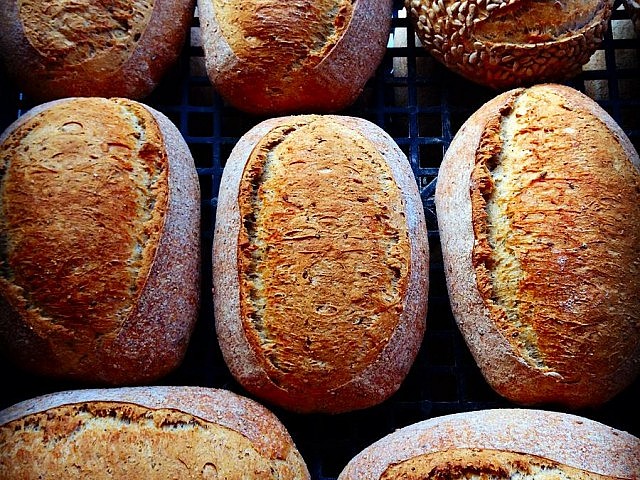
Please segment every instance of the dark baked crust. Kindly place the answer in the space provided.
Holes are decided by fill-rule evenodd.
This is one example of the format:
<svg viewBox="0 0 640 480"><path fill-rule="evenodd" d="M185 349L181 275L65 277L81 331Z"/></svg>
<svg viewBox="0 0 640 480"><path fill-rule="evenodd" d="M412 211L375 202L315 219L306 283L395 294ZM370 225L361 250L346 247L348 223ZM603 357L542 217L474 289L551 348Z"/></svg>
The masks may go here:
<svg viewBox="0 0 640 480"><path fill-rule="evenodd" d="M491 0L480 2L473 0L405 0L406 7L416 28L416 32L426 49L440 62L471 81L497 89L504 89L566 79L578 74L602 41L613 6L613 0L564 0L553 2L542 0Z"/></svg>
<svg viewBox="0 0 640 480"><path fill-rule="evenodd" d="M225 360L232 373L247 390L262 398L286 408L298 411L322 411L334 413L362 408L379 403L395 392L404 378L416 355L424 332L428 284L428 247L422 205L408 162L391 138L374 125L362 119L333 116L294 116L264 121L249 131L236 145L226 165L219 195L213 250L214 309L218 337ZM309 371L308 381L303 370L289 372L277 385L262 358L264 352L256 352L248 338L243 323L240 295L238 245L242 223L238 202L243 174L247 161L258 145L273 129L308 124L314 121L332 122L356 132L372 143L387 164L400 191L404 205L410 248L409 269L404 304L396 326L388 339L374 338L383 342L379 355L369 364L341 365L341 356L332 360L333 364L348 381L336 386L320 388L314 376L322 373ZM351 345L340 344L347 339L337 335L322 339L332 348L358 348ZM335 321L350 321L337 313ZM316 192L300 192L301 196L312 195ZM306 332L302 326L299 335L304 336ZM315 327L308 325L309 334Z"/></svg>
<svg viewBox="0 0 640 480"><path fill-rule="evenodd" d="M513 401L524 404L559 403L573 407L602 404L632 382L640 369L640 340L638 336L638 290L635 286L638 248L637 237L637 201L630 197L621 202L610 200L605 176L591 175L589 181L576 178L577 186L590 192L582 206L565 212L560 196L555 202L566 217L561 224L544 226L544 222L558 221L552 210L540 217L541 231L554 245L549 246L540 238L528 248L533 249L531 257L521 256L530 265L539 252L548 254L549 267L537 275L526 273L514 287L515 295L534 293L529 305L535 315L529 324L528 313L511 325L496 306L489 278L496 258L493 249L487 246L485 205L475 193L491 189L479 176L471 174L483 155L492 156L489 145L501 149L496 120L516 114L510 109L524 90L512 90L496 97L474 113L457 134L443 161L436 191L436 204L450 299L457 323L489 384L500 394ZM633 193L640 161L629 140L611 118L592 100L571 88L558 85L541 85L530 89L557 96L569 111L575 111L579 116L592 118L590 126L582 128L573 144L557 144L559 159L573 148L577 158L585 158L583 148L591 143L579 140L579 135L602 135L602 148L611 148L610 155L593 152L593 173L610 162L611 177L620 178ZM548 180L573 178L578 169L568 155L566 167L546 172ZM549 278L565 265L574 265L575 271L561 272L547 290L534 288L536 279ZM617 253L613 256L604 242L620 233L615 229L626 224L624 241L615 243ZM552 145L561 137L553 129L562 126L548 121L545 145ZM553 241L552 235L562 239L568 225L575 225L568 244ZM636 171L627 177L613 170L616 161L629 162L623 170ZM594 224L582 234L578 226L592 219ZM555 304L555 315L545 313L546 306ZM581 238L576 254L569 244ZM565 182L566 195L571 195L571 182ZM593 232L605 237L594 241ZM492 224L506 225L507 218ZM481 143L492 135L495 141ZM544 246L542 251L536 250L535 245ZM619 265L617 254L625 260ZM601 292L614 292L611 297Z"/></svg>
<svg viewBox="0 0 640 480"><path fill-rule="evenodd" d="M124 97L138 99L147 96L156 86L166 72L176 61L186 38L195 7L195 0L153 0L148 21L141 32L134 32L121 43L104 40L92 47L96 55L73 62L56 58L56 53L37 49L25 30L25 25L21 19L17 0L2 1L0 12L0 53L6 64L8 72L12 75L20 88L33 98L42 101L66 97L85 96ZM79 29L74 38L78 49L94 42L91 36L85 36L84 29ZM123 25L135 25L134 20L128 19ZM101 26L95 29L100 32Z"/></svg>
<svg viewBox="0 0 640 480"><path fill-rule="evenodd" d="M76 465L92 478L108 478L125 475L118 472L118 468L134 469L136 463L154 463L181 466L181 476L203 474L223 468L213 460L225 463L224 467L234 469L237 476L246 475L248 468L252 468L250 453L241 449L251 449L272 465L272 474L279 473L283 479L308 479L309 475L304 462L284 426L270 411L252 400L224 390L196 387L153 386L106 389L79 390L53 393L21 402L0 412L0 437L7 450L13 445L20 446L24 441L23 433L43 431L42 443L31 451L25 447L21 457L26 469L39 465L34 458L47 458L51 469L47 472L50 476L61 477ZM66 448L67 454L56 458L52 449L64 451L70 429L77 438L81 430L93 423L101 426L102 418L111 419L109 430L95 434L111 436L112 440L119 439L115 448L99 444L83 448ZM197 433L208 429L213 430L218 441L207 445L198 444L203 437ZM89 470L97 457L105 459L113 472ZM144 478L168 478L169 471L145 465L143 471L153 470L154 476ZM7 459L0 455L0 469L16 467L16 462L4 463ZM148 444L155 447L151 453L156 462L150 462L149 453L138 446ZM167 446L163 439L170 436L174 444ZM124 442L123 438L130 438L138 442ZM118 454L128 456L124 462Z"/></svg>
<svg viewBox="0 0 640 480"><path fill-rule="evenodd" d="M432 467L430 478L469 478L465 476L457 477L465 468L475 474L493 474L500 478L512 478L515 472L526 473L532 467L545 464L561 470L569 466L569 474L578 475L552 478L579 478L600 479L599 475L615 478L634 479L640 471L640 440L631 435L586 418L558 412L524 409L496 409L455 414L435 418L405 427L381 439L365 449L350 461L338 478L342 480L362 480L406 478L392 475L392 470L411 460L418 471L428 465ZM511 458L511 462L502 461L505 454Z"/></svg>
<svg viewBox="0 0 640 480"><path fill-rule="evenodd" d="M353 103L380 63L385 52L390 28L392 5L391 0L356 0L352 2L295 0L284 3L273 0L251 0L246 11L231 20L236 28L245 25L258 47L254 48L232 44L223 32L224 28L217 19L213 1L201 1L198 5L202 31L207 71L212 83L225 100L238 109L255 114L316 113L337 111ZM343 26L344 16L336 16L336 25L315 25L328 19L317 9L328 8L327 3L334 3L336 9L344 2L352 11L349 23ZM321 49L316 45L308 45L312 52L303 49L312 30L326 30Z"/></svg>
<svg viewBox="0 0 640 480"><path fill-rule="evenodd" d="M74 326L73 321L38 316L38 310L25 309L20 291L7 282L3 282L3 294L0 298L0 330L3 348L14 362L32 372L71 379L110 384L129 384L157 379L177 367L184 356L189 338L197 317L199 298L200 260L199 239L199 186L193 160L186 144L173 124L162 114L140 104L122 99L72 99L49 102L36 107L12 124L0 138L1 144L15 131L44 111L78 101L89 112L93 107L98 114L103 107L101 103L114 102L126 108L146 110L157 124L159 146L166 154L165 206L157 212L159 216L153 223L158 230L150 234L148 242L157 242L139 261L140 276L129 292L118 292L127 298L117 298L125 308L117 312L107 308L104 312L107 318L91 314L88 307L85 323ZM100 279L96 277L94 285L90 282L77 287L82 288L76 309L84 302L93 303L116 301L107 295L103 298L91 298L92 292L100 291ZM91 261L113 270L114 279L125 272L127 265L110 264L109 251L102 251L103 258L94 258L95 248L85 248L86 255L92 255ZM63 260L55 257L56 251L40 252L54 264ZM46 283L60 281L45 276L41 291L50 290ZM125 220L125 216L116 211L103 213ZM82 189L82 183L68 187L72 193ZM56 285L63 291L67 286ZM75 297L75 291L68 294Z"/></svg>

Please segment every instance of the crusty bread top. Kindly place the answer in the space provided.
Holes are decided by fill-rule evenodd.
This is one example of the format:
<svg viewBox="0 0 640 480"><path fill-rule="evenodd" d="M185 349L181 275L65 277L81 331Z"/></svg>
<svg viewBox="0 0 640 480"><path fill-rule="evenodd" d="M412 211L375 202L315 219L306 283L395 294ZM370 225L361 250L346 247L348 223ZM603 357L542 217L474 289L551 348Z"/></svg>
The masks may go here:
<svg viewBox="0 0 640 480"><path fill-rule="evenodd" d="M17 119L0 137L3 167L0 197L4 217L13 200L43 228L32 235L50 242L48 249L38 245L10 260L19 265L22 272L35 272L29 283L49 305L35 305L29 292L11 283L12 278L0 279L0 346L11 360L25 370L43 375L116 385L153 381L174 369L182 360L197 316L200 288L200 193L196 169L188 147L177 128L165 115L133 100L96 98L65 98L38 105ZM24 228L34 229L31 223L9 225L4 218L2 228L4 244L3 275L13 276L8 256L14 254L16 240L33 244L33 240L20 235ZM33 194L27 201L22 190L11 177L11 161L16 156L19 174L35 172L24 187ZM40 309L53 305L63 317L43 316ZM32 145L20 145L20 135L38 140ZM8 184L18 194L9 199L3 192ZM40 271L23 259L49 267ZM51 298L47 291L61 292L62 297ZM77 291L66 289L60 282L69 282ZM32 192L32 179L43 191ZM32 146L35 163L27 161ZM40 125L43 118L53 122ZM32 136L24 127L33 127ZM67 300L69 309L60 306Z"/></svg>
<svg viewBox="0 0 640 480"><path fill-rule="evenodd" d="M5 478L21 478L29 472L33 475L46 472L49 478L89 477L102 478L247 478L305 479L309 477L304 462L284 427L273 414L255 402L227 391L196 387L134 387L121 389L81 390L56 393L28 400L0 412L0 442L3 446L0 456L0 477Z"/></svg>
<svg viewBox="0 0 640 480"><path fill-rule="evenodd" d="M242 2L231 2L219 0L201 0L198 5L204 45L207 72L217 91L236 108L255 114L316 113L337 111L354 102L381 61L385 51L391 22L392 0L291 0L284 2L277 0L246 0Z"/></svg>
<svg viewBox="0 0 640 480"><path fill-rule="evenodd" d="M66 74L68 70L84 64L83 68L103 74L119 69L128 58L147 26L154 7L154 0L117 0L106 3L91 1L76 6L67 0L58 0L43 2L39 0L18 0L18 15L29 43L40 55L47 68L47 74L53 78Z"/></svg>
<svg viewBox="0 0 640 480"><path fill-rule="evenodd" d="M279 385L283 380L293 389L301 389L311 396L316 389L324 392L346 383L376 359L397 326L407 288L410 265L410 249L402 196L388 166L373 144L360 134L341 125L317 118L283 125L271 131L254 149L246 165L238 199L243 226L238 242L241 276L240 297L244 330L272 381Z"/></svg>
<svg viewBox="0 0 640 480"><path fill-rule="evenodd" d="M640 159L623 131L601 107L582 93L568 87L549 84L504 93L488 102L465 123L449 148L441 168L435 197L452 307L459 326L486 379L499 394L519 403L557 402L574 407L599 404L611 398L635 378L640 368L640 339L637 328L640 321L640 290L637 282L640 264Z"/></svg>
<svg viewBox="0 0 640 480"><path fill-rule="evenodd" d="M365 449L351 460L340 475L339 480L361 480L407 478L464 479L482 475L495 475L488 478L561 479L601 479L602 475L615 478L636 479L640 473L640 439L587 418L559 412L524 409L496 409L455 414L430 419L401 429L381 439Z"/></svg>
<svg viewBox="0 0 640 480"><path fill-rule="evenodd" d="M0 52L8 71L22 90L34 99L47 100L77 96L91 96L141 98L149 94L172 64L176 61L185 39L194 11L195 0L150 0L82 1L56 0L44 2L33 0L8 0L0 9Z"/></svg>
<svg viewBox="0 0 640 480"><path fill-rule="evenodd" d="M297 411L346 411L377 404L396 391L416 356L424 331L428 284L428 247L423 208L408 160L389 136L378 127L360 118L327 115L281 117L262 122L240 139L226 164L219 199L213 248L214 303L217 331L224 357L233 373L248 390L267 400Z"/></svg>
<svg viewBox="0 0 640 480"><path fill-rule="evenodd" d="M159 127L152 114L138 103L122 100L95 99L61 101L20 122L16 129L11 127L0 140L0 158L2 162L0 227L2 231L0 285L2 295L22 318L34 336L59 344L52 352L72 373L97 344L113 340L130 314L148 277L165 219L168 199L168 161Z"/></svg>
<svg viewBox="0 0 640 480"><path fill-rule="evenodd" d="M416 27L416 31L423 44L436 59L472 81L495 88L506 88L568 78L577 75L602 41L613 6L613 0L481 0L404 0Z"/></svg>
<svg viewBox="0 0 640 480"><path fill-rule="evenodd" d="M323 60L327 52L333 48L342 35L352 16L353 6L351 0L337 0L295 1L263 0L236 2L230 2L223 0L213 0L217 19L222 33L227 39L236 56L243 60L250 60L258 72L264 69L264 74L277 76L285 83L287 75L294 74L296 70L313 67ZM277 61L274 61L274 51L277 52Z"/></svg>

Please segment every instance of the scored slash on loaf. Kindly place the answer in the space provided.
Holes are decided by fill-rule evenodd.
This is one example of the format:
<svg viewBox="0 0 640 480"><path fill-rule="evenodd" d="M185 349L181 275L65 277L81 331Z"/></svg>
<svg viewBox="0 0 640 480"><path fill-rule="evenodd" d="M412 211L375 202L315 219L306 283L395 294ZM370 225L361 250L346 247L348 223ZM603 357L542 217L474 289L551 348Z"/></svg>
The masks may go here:
<svg viewBox="0 0 640 480"><path fill-rule="evenodd" d="M466 478L599 480L616 479L636 479L640 473L640 440L629 433L614 429L590 419L571 414L541 410L505 408L467 412L441 416L404 427L382 438L366 448L353 458L339 475L338 480L453 479Z"/></svg>
<svg viewBox="0 0 640 480"><path fill-rule="evenodd" d="M165 115L133 100L90 97L59 100L36 107L18 119L0 137L0 159L3 165L0 180L0 347L9 359L28 372L64 379L111 384L128 384L155 380L176 368L185 354L199 306L200 254L200 191L193 159L180 133Z"/></svg>
<svg viewBox="0 0 640 480"><path fill-rule="evenodd" d="M266 408L249 399L224 390L200 387L152 386L68 391L55 393L23 401L0 412L0 478L39 478L146 479L195 478L206 479L277 478L281 480L306 480L310 478L306 465L283 424Z"/></svg>
<svg viewBox="0 0 640 480"><path fill-rule="evenodd" d="M41 101L74 96L88 96L123 97L139 99L148 95L155 88L167 71L177 60L184 43L193 15L195 0L118 0L109 2L53 0L44 2L39 0L1 0L0 5L0 53L11 75L22 90L33 98Z"/></svg>
<svg viewBox="0 0 640 480"><path fill-rule="evenodd" d="M238 142L225 166L220 189L213 246L213 280L216 329L224 358L233 375L248 391L265 400L299 412L343 412L379 404L398 389L415 358L424 334L428 284L428 244L422 203L407 159L391 138L377 126L363 119L335 116L293 116L267 120L254 127Z"/></svg>
<svg viewBox="0 0 640 480"><path fill-rule="evenodd" d="M202 0L198 4L207 73L213 85L223 98L237 109L253 114L268 115L299 113L318 113L335 112L352 104L356 99L381 62L385 53L391 24L392 0L244 0L240 1Z"/></svg>
<svg viewBox="0 0 640 480"><path fill-rule="evenodd" d="M546 84L507 92L487 102L466 121L453 140L440 169L435 198L449 296L456 321L487 382L502 396L522 404L559 404L573 408L599 405L613 398L637 377L640 367L640 158L623 131L597 103L571 87Z"/></svg>

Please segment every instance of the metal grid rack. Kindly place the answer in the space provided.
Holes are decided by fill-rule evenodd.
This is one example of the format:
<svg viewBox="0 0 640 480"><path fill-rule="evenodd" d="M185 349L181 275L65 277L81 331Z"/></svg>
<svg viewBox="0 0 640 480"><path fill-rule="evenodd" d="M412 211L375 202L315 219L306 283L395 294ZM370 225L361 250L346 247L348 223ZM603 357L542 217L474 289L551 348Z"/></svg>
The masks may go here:
<svg viewBox="0 0 640 480"><path fill-rule="evenodd" d="M514 406L495 394L484 381L455 325L450 309L446 290L433 197L439 166L451 139L468 116L497 93L471 83L450 72L430 57L417 41L400 0L396 0L388 49L383 62L354 105L339 113L363 117L377 124L392 136L409 158L418 184L425 209L431 252L429 303L426 335L415 364L398 392L381 405L361 411L338 415L298 415L268 405L287 427L307 463L313 479L321 480L335 479L347 462L362 449L392 431L420 420L455 412ZM203 277L201 314L184 362L179 369L157 383L171 385L197 385L224 388L247 395L227 371L216 343L211 294L211 246L218 190L225 160L239 137L263 119L241 113L227 105L215 93L206 76L197 16L191 29L191 41L186 45L178 63L144 102L162 111L178 126L193 154L200 179L202 198ZM627 14L617 1L605 42L579 76L567 83L596 99L625 130L636 148L640 151L640 42L633 30ZM636 412L640 394L640 379L603 407L572 412L640 436L640 421ZM0 396L0 408L40 394L84 386L40 378L25 373L3 361L0 379L5 387ZM0 131L18 116L34 105L0 72ZM568 411L556 406L541 406L550 409Z"/></svg>

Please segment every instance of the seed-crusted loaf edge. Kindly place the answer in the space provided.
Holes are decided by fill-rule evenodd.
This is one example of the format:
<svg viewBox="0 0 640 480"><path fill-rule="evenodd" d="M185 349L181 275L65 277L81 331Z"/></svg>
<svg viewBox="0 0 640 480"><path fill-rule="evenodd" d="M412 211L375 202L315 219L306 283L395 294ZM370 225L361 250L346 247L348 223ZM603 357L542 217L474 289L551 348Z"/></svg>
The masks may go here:
<svg viewBox="0 0 640 480"><path fill-rule="evenodd" d="M618 375L604 378L597 384L575 383L562 399L557 397L557 387L563 380L556 375L544 373L531 367L515 352L494 323L477 287L475 270L472 264L472 253L475 240L471 218L470 175L473 168L480 139L488 120L500 115L501 108L514 100L524 89L514 89L496 96L477 110L465 123L456 135L445 155L440 169L435 198L447 286L452 309L457 324L470 350L487 381L496 392L512 401L525 405L558 402L574 408L602 404L618 393L632 381L637 371L640 358L631 358L617 371ZM588 112L601 120L615 137L636 169L640 170L640 158L621 128L596 102L573 88L556 84L542 84L533 88L548 88L563 97L565 101Z"/></svg>
<svg viewBox="0 0 640 480"><path fill-rule="evenodd" d="M200 292L200 189L194 162L188 147L175 125L163 114L148 106L140 104L153 115L161 132L168 160L168 184L169 192L166 212L151 268L137 299L133 299L134 307L109 348L88 362L86 374L82 377L73 377L76 380L115 385L124 385L155 380L175 369L182 361L198 315ZM47 363L46 348L22 321L19 314L0 297L0 332L14 343L14 350L36 357L41 354L39 362ZM74 101L73 97L42 104L30 110L10 125L0 137L0 143L4 142L10 133L41 112L64 102ZM98 97L96 101L109 101Z"/></svg>
<svg viewBox="0 0 640 480"><path fill-rule="evenodd" d="M546 458L559 463L591 472L621 478L636 478L640 472L640 440L632 435L587 418L567 413L530 409L505 408L484 410L447 415L426 420L403 428L384 437L363 450L352 459L338 477L339 480L361 480L378 479L389 466L420 455L452 449L465 448L509 451Z"/></svg>
<svg viewBox="0 0 640 480"><path fill-rule="evenodd" d="M46 66L41 63L40 54L31 46L25 34L20 17L16 0L4 2L4 8L0 10L0 56L4 57L7 69L19 87L36 100L45 101L67 97L82 96L122 97L140 99L151 93L171 66L175 63L183 47L193 16L196 0L156 0L148 24L140 38L134 45L127 61L122 64L120 68L104 76L98 76L92 71L82 74L80 69L74 69L69 75L49 81L45 78Z"/></svg>
<svg viewBox="0 0 640 480"><path fill-rule="evenodd" d="M411 251L410 274L404 308L396 329L376 361L349 382L329 392L322 398L298 395L293 396L273 383L269 378L251 348L245 335L240 317L237 242L241 221L237 202L240 183L246 163L254 148L269 131L281 125L293 124L306 116L292 116L265 120L253 128L240 139L226 163L219 194L213 246L213 279L214 313L218 338L225 361L233 375L249 391L259 397L293 411L337 413L365 408L382 402L399 388L416 356L424 335L427 304L429 251L424 213L418 190L407 159L391 137L374 124L363 119L353 117L326 115L325 120L336 122L359 133L373 143L387 163L400 190L405 204Z"/></svg>
<svg viewBox="0 0 640 480"><path fill-rule="evenodd" d="M506 42L493 42L475 38L472 34L475 23L481 19L489 22L491 14L518 4L522 0L488 0L484 2L452 2L446 9L442 0L405 0L406 7L417 34L426 48L440 63L469 80L478 84L501 90L538 83L558 81L576 76L603 40L613 6L613 0L603 0L602 7L593 21L565 36L553 40L526 44ZM420 9L420 4L427 4L427 15ZM472 12L469 8L470 4L476 7ZM553 64L549 59L560 61Z"/></svg>
<svg viewBox="0 0 640 480"><path fill-rule="evenodd" d="M238 58L222 33L216 18L212 0L199 0L198 5L205 55L206 70L212 83L223 98L236 108L252 114L265 115L277 115L301 113L325 113L336 112L352 104L362 92L366 82L374 73L385 53L391 24L392 10L392 0L354 0L352 19L341 36L323 60L312 68L303 70L291 85L291 95L280 96L278 102L266 95L259 104L246 100L246 93L234 85L245 76L247 84L251 85L252 66L250 60L246 62ZM300 103L294 98L297 89L315 92L312 100Z"/></svg>
<svg viewBox="0 0 640 480"><path fill-rule="evenodd" d="M300 468L300 479L309 478L307 468L286 428L274 414L262 405L250 399L226 390L205 387L187 386L145 386L98 389L90 389L56 392L20 402L0 412L0 425L4 425L14 420L60 406L91 402L115 402L123 404L133 404L152 409L172 409L192 415L205 421L228 428L241 434L251 442L260 454L270 458L294 459Z"/></svg>

